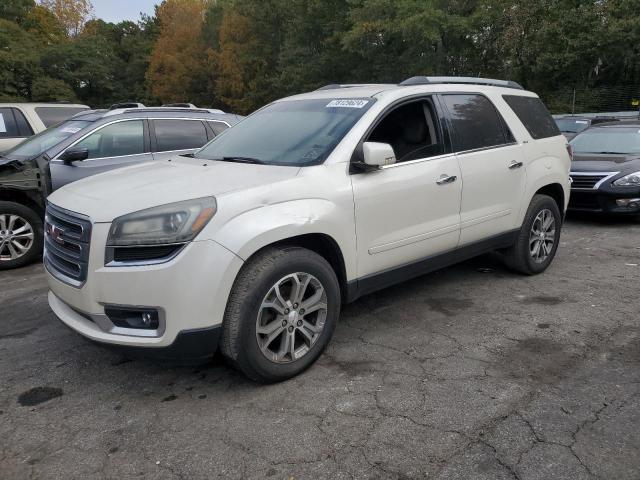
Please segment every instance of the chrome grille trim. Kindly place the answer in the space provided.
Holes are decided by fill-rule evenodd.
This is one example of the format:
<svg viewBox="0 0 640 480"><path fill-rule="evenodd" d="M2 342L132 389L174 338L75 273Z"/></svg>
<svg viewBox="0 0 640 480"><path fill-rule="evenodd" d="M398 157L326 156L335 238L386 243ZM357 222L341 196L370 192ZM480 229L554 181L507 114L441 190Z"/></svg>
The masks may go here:
<svg viewBox="0 0 640 480"><path fill-rule="evenodd" d="M91 222L89 218L83 215L63 209L49 203L45 215L45 227L44 264L47 270L55 277L63 282L78 288L83 285L87 277L91 232Z"/></svg>
<svg viewBox="0 0 640 480"><path fill-rule="evenodd" d="M604 182L618 174L620 172L587 172L571 171L570 176L572 180L571 189L574 190L590 190L599 188Z"/></svg>

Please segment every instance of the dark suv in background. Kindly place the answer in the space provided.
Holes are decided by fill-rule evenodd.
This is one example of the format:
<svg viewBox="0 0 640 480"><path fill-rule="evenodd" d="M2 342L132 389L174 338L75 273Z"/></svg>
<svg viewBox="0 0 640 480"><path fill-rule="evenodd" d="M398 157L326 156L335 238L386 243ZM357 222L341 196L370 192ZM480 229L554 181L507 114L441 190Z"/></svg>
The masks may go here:
<svg viewBox="0 0 640 480"><path fill-rule="evenodd" d="M31 261L40 254L43 244L43 218L46 198L51 192L68 183L99 173L144 162L160 160L176 155L192 153L243 118L233 114L215 113L205 109L161 107L86 111L25 141L0 157L0 270L21 266Z"/></svg>

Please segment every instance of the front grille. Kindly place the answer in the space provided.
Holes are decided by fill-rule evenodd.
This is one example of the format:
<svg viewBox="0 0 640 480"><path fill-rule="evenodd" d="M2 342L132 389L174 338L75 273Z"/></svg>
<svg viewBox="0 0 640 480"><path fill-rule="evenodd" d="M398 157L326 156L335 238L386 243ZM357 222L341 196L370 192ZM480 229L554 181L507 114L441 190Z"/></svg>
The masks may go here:
<svg viewBox="0 0 640 480"><path fill-rule="evenodd" d="M594 189L597 184L603 179L609 176L609 173L593 174L578 174L572 172L570 175L572 179L571 189L576 189L582 190L587 189Z"/></svg>
<svg viewBox="0 0 640 480"><path fill-rule="evenodd" d="M82 286L86 280L87 276L91 231L91 221L85 216L48 204L45 216L45 238L44 261L47 270L57 278L64 282L76 287Z"/></svg>

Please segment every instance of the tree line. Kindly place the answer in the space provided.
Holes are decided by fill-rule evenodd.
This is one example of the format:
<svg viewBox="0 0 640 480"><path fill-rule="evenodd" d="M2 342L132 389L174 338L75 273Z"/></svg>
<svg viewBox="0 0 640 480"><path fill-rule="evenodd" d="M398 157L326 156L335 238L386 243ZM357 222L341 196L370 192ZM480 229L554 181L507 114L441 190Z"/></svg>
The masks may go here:
<svg viewBox="0 0 640 480"><path fill-rule="evenodd" d="M460 75L512 79L539 93L554 112L571 110L571 91L618 92L614 95L594 95L582 108L630 110L632 99L640 97L640 0L163 0L152 14L134 22L109 23L91 17L90 0L1 0L0 5L0 101L79 101L98 108L120 101L138 101L150 105L169 102L189 102L245 114L274 99L332 83L398 82L413 75Z"/></svg>

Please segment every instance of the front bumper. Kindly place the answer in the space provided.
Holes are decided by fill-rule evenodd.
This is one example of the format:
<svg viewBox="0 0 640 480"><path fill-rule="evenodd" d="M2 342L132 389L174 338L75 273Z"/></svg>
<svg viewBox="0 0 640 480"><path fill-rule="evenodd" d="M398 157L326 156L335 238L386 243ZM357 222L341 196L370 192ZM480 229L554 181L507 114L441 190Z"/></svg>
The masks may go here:
<svg viewBox="0 0 640 480"><path fill-rule="evenodd" d="M617 203L617 200L640 199L640 189L636 189L632 188L628 189L615 189L610 187L606 189L578 190L572 190L568 207L568 211L578 211L617 215L640 215L640 205L634 206L622 206Z"/></svg>
<svg viewBox="0 0 640 480"><path fill-rule="evenodd" d="M228 297L234 280L242 265L242 260L234 254L214 241L204 240L190 243L173 259L163 264L140 266L105 266L105 248L109 224L94 224L92 229L87 278L83 285L79 287L65 283L47 270L47 277L50 290L49 303L56 316L69 327L93 341L133 349L164 349L182 351L183 339L221 326ZM105 309L113 306L137 308L152 308L161 313L161 327L154 331L114 328L107 318ZM195 356L203 356L202 347L193 348ZM211 340L217 335L210 332L202 337ZM216 350L217 342L210 345L210 354Z"/></svg>

